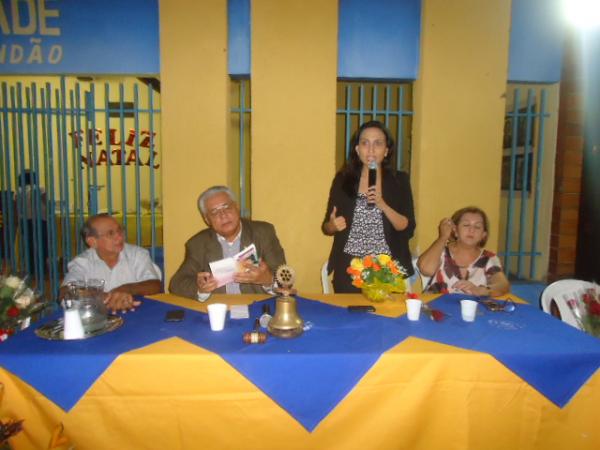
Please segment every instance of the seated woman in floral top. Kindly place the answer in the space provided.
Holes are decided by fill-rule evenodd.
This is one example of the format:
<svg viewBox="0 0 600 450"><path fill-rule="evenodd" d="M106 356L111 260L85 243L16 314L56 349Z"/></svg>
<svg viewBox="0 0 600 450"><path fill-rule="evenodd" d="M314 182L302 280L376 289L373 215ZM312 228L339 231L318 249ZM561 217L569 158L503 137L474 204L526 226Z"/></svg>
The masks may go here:
<svg viewBox="0 0 600 450"><path fill-rule="evenodd" d="M419 269L423 275L432 276L428 286L423 287L427 292L436 293L464 293L477 296L497 296L505 294L509 291L510 285L503 272L499 258L494 253L483 248L487 241L489 225L487 217L484 211L476 207L466 207L455 212L451 218L444 218L439 224L439 236L419 258L417 264Z"/></svg>

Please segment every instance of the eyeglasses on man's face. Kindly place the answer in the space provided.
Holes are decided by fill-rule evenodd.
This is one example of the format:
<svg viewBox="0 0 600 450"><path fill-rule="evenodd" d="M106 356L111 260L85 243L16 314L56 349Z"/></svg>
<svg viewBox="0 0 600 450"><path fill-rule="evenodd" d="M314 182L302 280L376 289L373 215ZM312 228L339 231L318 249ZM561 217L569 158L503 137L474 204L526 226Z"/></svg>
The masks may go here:
<svg viewBox="0 0 600 450"><path fill-rule="evenodd" d="M111 229L107 231L100 233L97 234L96 237L101 238L114 239L114 238L122 236L124 233L124 231L122 227L116 227L118 228Z"/></svg>
<svg viewBox="0 0 600 450"><path fill-rule="evenodd" d="M218 206L212 209L207 213L210 218L212 219L220 217L221 215L225 215L230 214L235 210L235 205L233 202L229 202Z"/></svg>

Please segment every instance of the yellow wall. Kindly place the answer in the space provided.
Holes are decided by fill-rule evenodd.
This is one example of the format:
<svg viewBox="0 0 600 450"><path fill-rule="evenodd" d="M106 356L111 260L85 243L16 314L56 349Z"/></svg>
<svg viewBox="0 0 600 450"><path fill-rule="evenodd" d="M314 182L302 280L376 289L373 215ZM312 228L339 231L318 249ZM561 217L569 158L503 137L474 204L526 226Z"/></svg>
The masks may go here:
<svg viewBox="0 0 600 450"><path fill-rule="evenodd" d="M321 233L320 224L325 211L328 192L335 170L335 113L337 61L337 0L293 0L282 2L266 0L252 0L252 170L253 218L270 221L275 224L289 264L297 270L299 290L307 292L320 292L319 271L329 252L332 241Z"/></svg>
<svg viewBox="0 0 600 450"><path fill-rule="evenodd" d="M419 79L415 82L413 135L414 139L412 180L417 214L417 238L412 246L423 252L437 236L437 227L441 218L450 214L458 208L472 204L482 207L490 217L491 233L488 247L495 250L498 240L498 223L500 208L500 185L503 126L507 72L510 19L510 0L424 0L421 43L421 63Z"/></svg>
<svg viewBox="0 0 600 450"><path fill-rule="evenodd" d="M166 282L178 267L184 257L184 242L205 226L196 207L196 201L200 192L211 185L227 183L227 145L226 130L228 122L228 80L226 62L226 2L222 0L161 0L160 5L160 22L162 119L163 177L165 269Z"/></svg>

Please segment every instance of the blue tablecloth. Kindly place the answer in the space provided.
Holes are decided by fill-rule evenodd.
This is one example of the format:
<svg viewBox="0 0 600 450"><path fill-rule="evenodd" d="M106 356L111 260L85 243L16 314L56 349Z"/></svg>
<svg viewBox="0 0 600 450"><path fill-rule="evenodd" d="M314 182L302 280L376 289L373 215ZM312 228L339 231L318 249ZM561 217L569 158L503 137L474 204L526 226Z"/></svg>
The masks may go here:
<svg viewBox="0 0 600 450"><path fill-rule="evenodd" d="M368 314L347 313L346 309L298 298L298 308L301 315L311 326L300 338L285 340L271 337L264 345L247 345L242 342L243 332L251 330L253 319L259 315L264 301L250 306L250 320L228 320L225 331L216 333L210 331L207 315L187 309L185 321L176 323L164 323L164 313L174 306L147 299L137 312L125 315L125 325L114 332L84 341L47 341L37 338L31 329L24 331L0 346L0 364L35 388L64 409L69 410L82 396L119 354L168 338L176 336L217 353L294 417L310 431L345 397L383 353L410 335L491 354L559 406L564 405L595 371L600 364L600 340L588 336L531 307L519 305L513 314L486 312L473 323L462 322L457 296L447 295L433 302L433 306L453 315L442 322L432 322L425 318L418 322L408 322L405 317L394 319ZM266 300L274 311L274 300Z"/></svg>
<svg viewBox="0 0 600 450"><path fill-rule="evenodd" d="M464 322L461 317L459 300L464 298L477 299L463 295L453 294L443 296L430 303L430 307L442 310L450 315L444 322L438 323L427 320L411 323L404 317L399 320L409 322L410 335L467 349L489 353L520 377L560 407L564 406L587 380L593 375L600 365L600 339L585 334L530 305L517 305L513 313L487 311L482 303L478 306L479 314L474 323Z"/></svg>

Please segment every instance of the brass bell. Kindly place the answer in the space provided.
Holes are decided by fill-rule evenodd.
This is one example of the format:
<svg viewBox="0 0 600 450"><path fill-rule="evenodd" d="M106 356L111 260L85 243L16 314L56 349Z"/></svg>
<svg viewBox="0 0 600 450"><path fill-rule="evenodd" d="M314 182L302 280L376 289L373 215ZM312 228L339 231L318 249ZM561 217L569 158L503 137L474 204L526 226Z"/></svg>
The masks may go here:
<svg viewBox="0 0 600 450"><path fill-rule="evenodd" d="M275 290L281 294L276 301L275 313L269 322L268 327L269 333L277 337L284 338L293 338L299 336L303 333L304 322L297 312L297 305L296 300L293 296L295 291L292 287L295 277L293 269L288 266L280 266L276 272L276 281L281 287Z"/></svg>

